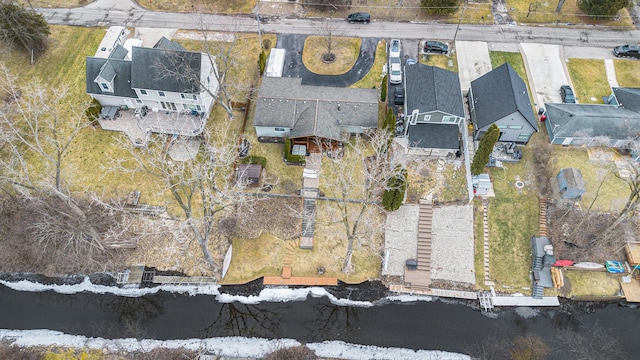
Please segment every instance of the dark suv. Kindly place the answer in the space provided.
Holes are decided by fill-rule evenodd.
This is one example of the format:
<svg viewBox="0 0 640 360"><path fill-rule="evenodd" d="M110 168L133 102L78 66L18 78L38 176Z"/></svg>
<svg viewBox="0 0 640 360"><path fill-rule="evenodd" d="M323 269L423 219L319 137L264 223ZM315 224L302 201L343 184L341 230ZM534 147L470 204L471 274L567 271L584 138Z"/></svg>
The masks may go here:
<svg viewBox="0 0 640 360"><path fill-rule="evenodd" d="M447 54L448 52L448 45L444 43L437 41L426 41L424 44L423 51L426 53L436 53Z"/></svg>
<svg viewBox="0 0 640 360"><path fill-rule="evenodd" d="M628 45L624 45L622 46L618 46L613 49L613 54L617 57L629 57L640 58L640 46Z"/></svg>
<svg viewBox="0 0 640 360"><path fill-rule="evenodd" d="M562 85L560 89L560 93L562 100L563 103L575 103L576 99L573 91L569 85Z"/></svg>
<svg viewBox="0 0 640 360"><path fill-rule="evenodd" d="M370 14L365 12L360 12L356 13L353 13L349 15L348 15L347 19L349 23L358 22L362 22L367 24L370 23Z"/></svg>

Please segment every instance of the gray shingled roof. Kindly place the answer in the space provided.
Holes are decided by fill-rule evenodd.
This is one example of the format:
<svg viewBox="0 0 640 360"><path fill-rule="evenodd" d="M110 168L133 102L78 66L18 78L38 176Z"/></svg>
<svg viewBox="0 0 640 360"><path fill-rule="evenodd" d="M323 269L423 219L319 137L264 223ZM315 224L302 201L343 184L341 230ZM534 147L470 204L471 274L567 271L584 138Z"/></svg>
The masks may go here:
<svg viewBox="0 0 640 360"><path fill-rule="evenodd" d="M132 50L131 72L136 75L132 77L131 86L133 88L145 89L183 93L200 93L200 87L199 77L201 72L201 53L195 52L150 48L133 47Z"/></svg>
<svg viewBox="0 0 640 360"><path fill-rule="evenodd" d="M132 98L138 98L135 92L131 87L131 62L123 60L91 57L86 57L86 92L90 94L104 94L98 84L94 82L95 78L98 76L103 65L108 62L114 70L116 74L114 81L114 92L108 95Z"/></svg>
<svg viewBox="0 0 640 360"><path fill-rule="evenodd" d="M629 110L640 113L640 88L624 88L616 87L612 89L617 100L620 105Z"/></svg>
<svg viewBox="0 0 640 360"><path fill-rule="evenodd" d="M457 124L429 123L420 123L411 126L408 135L409 146L416 148L430 148L455 150L459 149L459 132Z"/></svg>
<svg viewBox="0 0 640 360"><path fill-rule="evenodd" d="M405 66L405 82L407 105L406 113L411 113L414 109L418 109L422 113L435 111L437 110L454 116L465 117L463 105L462 93L458 74L450 71L435 67L418 63L413 65Z"/></svg>
<svg viewBox="0 0 640 360"><path fill-rule="evenodd" d="M122 46L121 45L117 45L110 55L109 58L116 59L124 59L128 53L128 50Z"/></svg>
<svg viewBox="0 0 640 360"><path fill-rule="evenodd" d="M110 82L115 78L116 74L114 67L112 66L110 61L106 61L100 70L99 76L106 80Z"/></svg>
<svg viewBox="0 0 640 360"><path fill-rule="evenodd" d="M607 137L614 140L636 139L640 134L640 114L619 106L592 104L565 104L545 103L547 115L547 120L552 131L551 137L567 137L584 138Z"/></svg>
<svg viewBox="0 0 640 360"><path fill-rule="evenodd" d="M283 127L291 128L290 137L315 136L337 140L341 140L341 126L361 126L367 128L378 127L378 98L377 91L373 89L359 89L301 85L301 78L293 78L264 77L256 101L256 109L254 121L254 126Z"/></svg>
<svg viewBox="0 0 640 360"><path fill-rule="evenodd" d="M517 74L510 64L505 63L471 82L471 86L475 110L475 122L480 129L506 116L518 111L537 132L538 127L536 119L531 105L529 96L526 85L524 82Z"/></svg>
<svg viewBox="0 0 640 360"><path fill-rule="evenodd" d="M169 50L184 51L188 51L178 43L174 41L172 41L167 38L163 36L158 41L152 48Z"/></svg>

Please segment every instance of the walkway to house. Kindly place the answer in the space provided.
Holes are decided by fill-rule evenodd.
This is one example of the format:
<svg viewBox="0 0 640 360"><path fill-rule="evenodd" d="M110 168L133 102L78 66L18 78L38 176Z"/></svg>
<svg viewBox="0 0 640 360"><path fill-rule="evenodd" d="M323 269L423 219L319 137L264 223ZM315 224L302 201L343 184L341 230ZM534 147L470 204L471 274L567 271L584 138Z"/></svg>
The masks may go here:
<svg viewBox="0 0 640 360"><path fill-rule="evenodd" d="M607 78L609 85L611 88L615 87L619 87L617 80L614 63L614 59L605 59L604 61Z"/></svg>
<svg viewBox="0 0 640 360"><path fill-rule="evenodd" d="M489 249L489 232L488 213L489 203L486 198L482 200L483 218L483 242L484 276L484 282L485 286L490 286L495 284L490 277L490 272Z"/></svg>
<svg viewBox="0 0 640 360"><path fill-rule="evenodd" d="M313 242L316 212L316 199L319 193L319 178L321 167L322 157L322 153L311 153L307 158L305 168L303 172L303 187L301 191L303 206L303 213L301 233L300 248L307 249L313 249Z"/></svg>

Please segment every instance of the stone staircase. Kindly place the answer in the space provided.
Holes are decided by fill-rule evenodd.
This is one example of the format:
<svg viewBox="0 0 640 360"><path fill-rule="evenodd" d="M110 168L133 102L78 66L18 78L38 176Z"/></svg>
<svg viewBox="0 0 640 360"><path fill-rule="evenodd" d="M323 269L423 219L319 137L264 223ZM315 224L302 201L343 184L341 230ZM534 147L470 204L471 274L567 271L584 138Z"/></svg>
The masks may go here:
<svg viewBox="0 0 640 360"><path fill-rule="evenodd" d="M284 255L282 263L283 264L282 277L285 278L290 278L291 276L293 261L294 254L297 247L299 246L297 241L287 241L284 250Z"/></svg>

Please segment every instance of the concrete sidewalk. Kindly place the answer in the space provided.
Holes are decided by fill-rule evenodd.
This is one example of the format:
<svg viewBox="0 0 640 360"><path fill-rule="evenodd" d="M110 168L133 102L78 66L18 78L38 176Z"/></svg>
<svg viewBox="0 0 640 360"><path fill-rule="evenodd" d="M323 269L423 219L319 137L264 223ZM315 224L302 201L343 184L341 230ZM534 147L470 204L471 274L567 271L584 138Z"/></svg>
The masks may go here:
<svg viewBox="0 0 640 360"><path fill-rule="evenodd" d="M492 69L488 46L486 42L472 41L456 41L455 45L458 64L458 69L461 88L464 94L469 91L471 81L474 80L492 70Z"/></svg>
<svg viewBox="0 0 640 360"><path fill-rule="evenodd" d="M617 80L614 63L613 59L605 59L604 61L607 78L609 85L611 88L615 87L619 87Z"/></svg>

